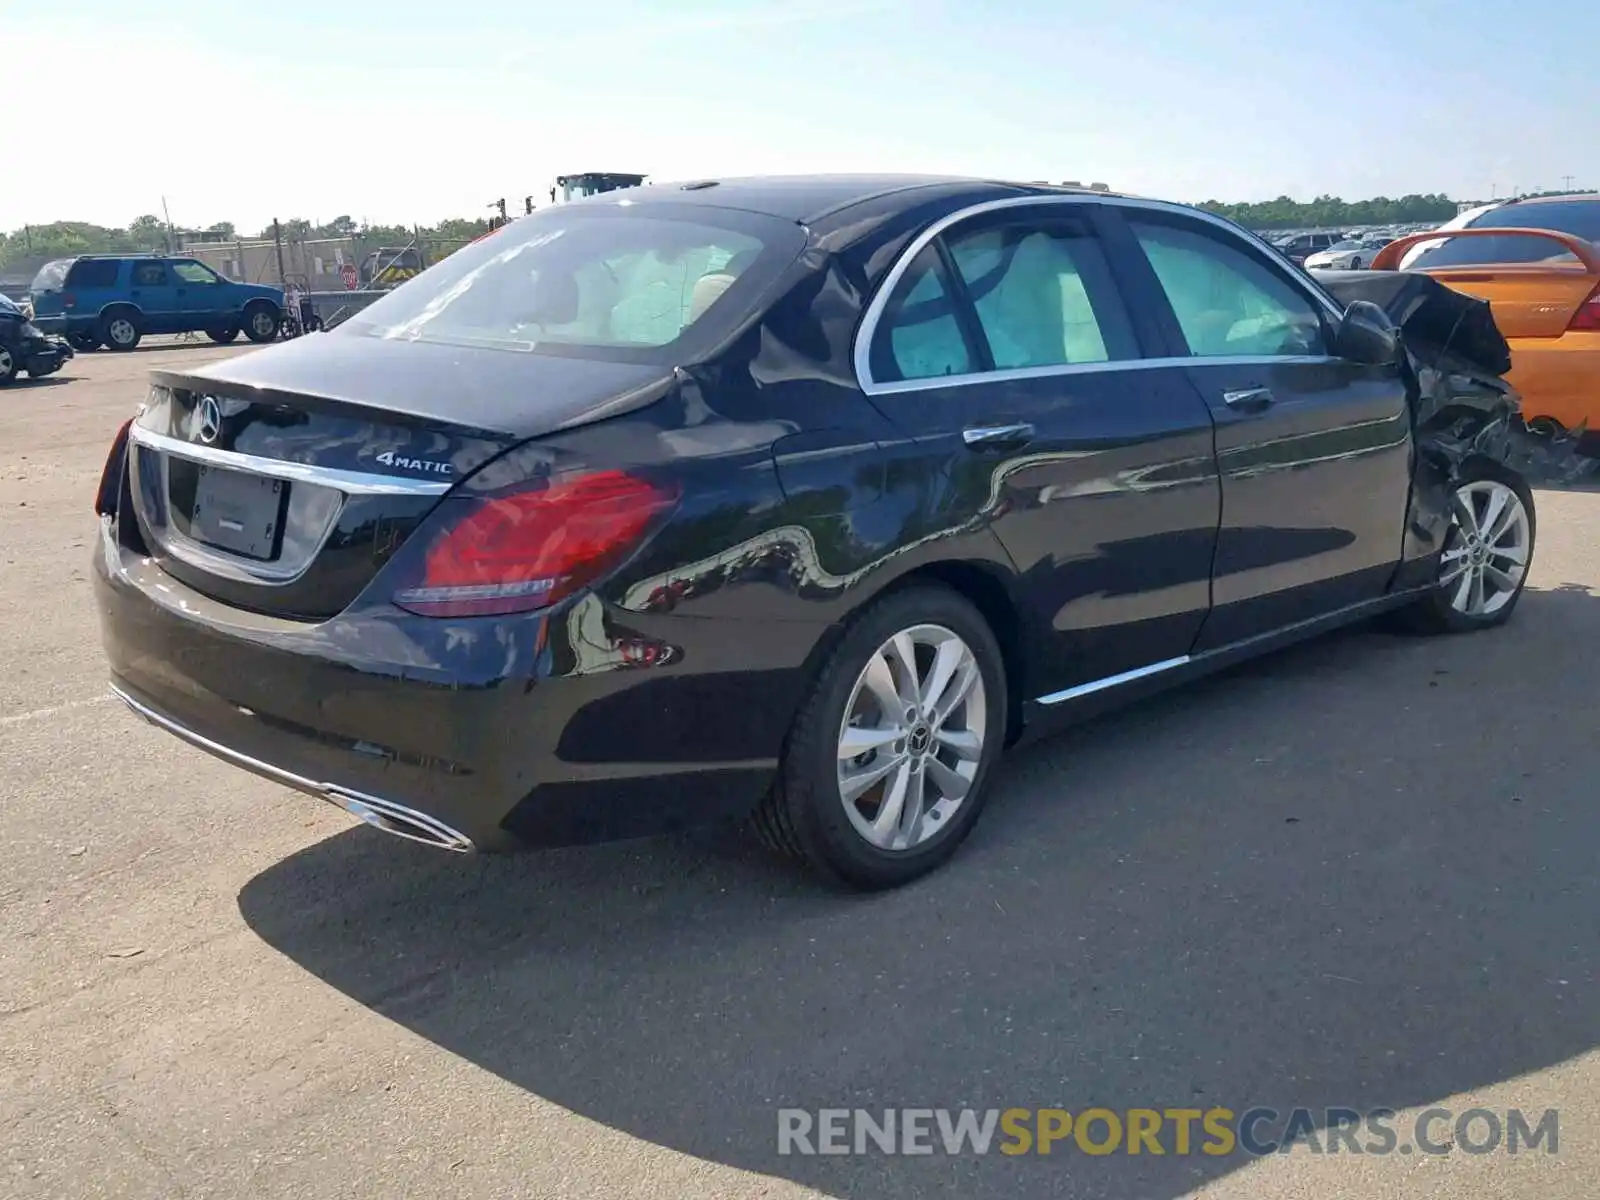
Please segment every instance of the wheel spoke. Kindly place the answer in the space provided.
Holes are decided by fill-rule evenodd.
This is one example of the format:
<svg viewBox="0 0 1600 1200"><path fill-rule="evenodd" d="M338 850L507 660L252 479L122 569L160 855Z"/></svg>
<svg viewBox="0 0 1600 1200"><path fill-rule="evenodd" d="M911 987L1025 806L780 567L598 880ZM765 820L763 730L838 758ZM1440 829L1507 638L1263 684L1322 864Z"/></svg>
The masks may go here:
<svg viewBox="0 0 1600 1200"><path fill-rule="evenodd" d="M894 777L885 790L885 794L871 826L874 842L883 846L890 845L898 828L906 799L908 786L912 773L908 762L901 758L894 763L895 771Z"/></svg>
<svg viewBox="0 0 1600 1200"><path fill-rule="evenodd" d="M874 697L886 721L898 722L903 718L904 708L888 661L883 653L879 651L869 662L862 676L862 683Z"/></svg>
<svg viewBox="0 0 1600 1200"><path fill-rule="evenodd" d="M926 785L926 776L923 771L909 770L905 789L905 798L897 829L897 835L894 840L897 847L907 847L917 844L919 827L923 816Z"/></svg>
<svg viewBox="0 0 1600 1200"><path fill-rule="evenodd" d="M920 700L924 709L935 709L939 700L955 673L963 664L968 655L965 646L958 638L952 637L942 642L938 648L933 665L921 691Z"/></svg>
<svg viewBox="0 0 1600 1200"><path fill-rule="evenodd" d="M904 728L892 722L888 727L873 728L847 727L841 736L838 748L838 757L842 760L853 759L894 742L905 735Z"/></svg>
<svg viewBox="0 0 1600 1200"><path fill-rule="evenodd" d="M898 669L895 673L897 677L897 692L902 705L901 717L906 709L916 707L921 696L915 658L915 648L909 635L903 631L894 636L886 648L892 656L893 662Z"/></svg>
<svg viewBox="0 0 1600 1200"><path fill-rule="evenodd" d="M1527 548L1524 544L1512 543L1503 546L1499 545L1491 546L1489 550L1490 557L1510 561L1520 566L1527 562Z"/></svg>
<svg viewBox="0 0 1600 1200"><path fill-rule="evenodd" d="M877 760L858 770L844 774L840 781L841 794L845 802L852 805L873 786L896 770L906 766L907 760L904 755L889 755Z"/></svg>
<svg viewBox="0 0 1600 1200"><path fill-rule="evenodd" d="M971 656L966 655L956 678L946 690L945 696L934 712L931 724L935 730L940 730L953 713L962 705L973 690L979 679L979 672L975 661Z"/></svg>
<svg viewBox="0 0 1600 1200"><path fill-rule="evenodd" d="M1440 580L1441 585L1447 586L1465 573L1470 572L1472 565L1470 561L1459 561L1442 574Z"/></svg>
<svg viewBox="0 0 1600 1200"><path fill-rule="evenodd" d="M1459 546L1445 551L1441 556L1441 562L1451 562L1459 560L1466 557L1470 554L1470 550L1465 546Z"/></svg>
<svg viewBox="0 0 1600 1200"><path fill-rule="evenodd" d="M1513 592L1517 586L1517 579L1496 565L1491 562L1485 564L1484 573L1502 592Z"/></svg>
<svg viewBox="0 0 1600 1200"><path fill-rule="evenodd" d="M1468 603L1470 612L1475 613L1481 612L1485 603L1484 581L1482 571L1476 570L1470 574L1470 594Z"/></svg>
<svg viewBox="0 0 1600 1200"><path fill-rule="evenodd" d="M1485 512L1478 528L1487 541L1495 536L1494 531L1502 514L1507 508L1507 498L1510 494L1509 489L1497 487L1491 491Z"/></svg>
<svg viewBox="0 0 1600 1200"><path fill-rule="evenodd" d="M983 740L977 733L971 730L950 730L938 729L935 734L939 742L950 749L959 757L967 761L977 761L981 755Z"/></svg>
<svg viewBox="0 0 1600 1200"><path fill-rule="evenodd" d="M1459 611L1466 612L1475 572L1469 569L1461 573L1459 583L1451 600L1452 607Z"/></svg>
<svg viewBox="0 0 1600 1200"><path fill-rule="evenodd" d="M936 757L930 757L926 762L926 771L929 778L947 800L958 801L964 799L970 787L970 780L945 764Z"/></svg>

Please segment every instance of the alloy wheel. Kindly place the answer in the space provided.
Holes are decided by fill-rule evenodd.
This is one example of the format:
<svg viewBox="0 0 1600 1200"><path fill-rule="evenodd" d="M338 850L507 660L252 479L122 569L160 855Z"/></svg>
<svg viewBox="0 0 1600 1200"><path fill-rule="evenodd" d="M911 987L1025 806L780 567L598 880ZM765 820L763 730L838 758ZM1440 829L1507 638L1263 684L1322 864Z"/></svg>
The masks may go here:
<svg viewBox="0 0 1600 1200"><path fill-rule="evenodd" d="M1465 484L1455 492L1453 529L1441 558L1440 584L1455 611L1469 617L1488 617L1499 611L1517 594L1527 570L1531 541L1529 514L1515 490L1498 480L1485 479Z"/></svg>
<svg viewBox="0 0 1600 1200"><path fill-rule="evenodd" d="M131 343L135 336L136 331L132 322L125 318L115 318L110 323L107 331L110 338L115 344L122 345Z"/></svg>
<svg viewBox="0 0 1600 1200"><path fill-rule="evenodd" d="M265 339L277 332L279 322L277 318L264 309L258 309L252 316L251 320L253 328L258 337Z"/></svg>
<svg viewBox="0 0 1600 1200"><path fill-rule="evenodd" d="M0 381L8 380L15 371L15 361L10 350L0 346Z"/></svg>
<svg viewBox="0 0 1600 1200"><path fill-rule="evenodd" d="M838 736L837 777L840 799L853 826L864 839L883 851L906 851L924 844L946 826L968 796L983 757L987 720L986 699L981 670L973 651L961 637L941 625L919 624L895 634L871 655L854 684Z"/></svg>

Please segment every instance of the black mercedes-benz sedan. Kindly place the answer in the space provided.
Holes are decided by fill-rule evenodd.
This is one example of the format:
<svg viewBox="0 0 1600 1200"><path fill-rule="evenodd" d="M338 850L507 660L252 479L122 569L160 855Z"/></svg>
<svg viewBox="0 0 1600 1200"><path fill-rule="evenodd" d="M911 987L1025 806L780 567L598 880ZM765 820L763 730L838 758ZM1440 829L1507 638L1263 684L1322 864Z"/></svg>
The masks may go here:
<svg viewBox="0 0 1600 1200"><path fill-rule="evenodd" d="M114 692L141 716L219 757L334 803L381 830L456 851L577 843L747 817L768 840L844 883L871 889L909 881L949 857L977 821L1002 750L1024 734L1387 608L1440 632L1494 625L1510 616L1531 564L1533 499L1518 475L1466 455L1447 485L1423 477L1399 331L1374 303L1343 305L1257 239L1203 211L1113 194L938 177L706 179L607 194L521 218L445 260L335 329L190 371L162 371L113 448L99 492L95 585Z"/></svg>

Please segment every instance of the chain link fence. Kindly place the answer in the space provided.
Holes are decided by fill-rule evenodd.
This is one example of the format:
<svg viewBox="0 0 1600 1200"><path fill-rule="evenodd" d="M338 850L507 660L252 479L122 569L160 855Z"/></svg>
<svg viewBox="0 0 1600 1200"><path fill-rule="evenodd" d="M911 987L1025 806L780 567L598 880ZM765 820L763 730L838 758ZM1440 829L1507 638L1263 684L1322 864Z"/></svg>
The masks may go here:
<svg viewBox="0 0 1600 1200"><path fill-rule="evenodd" d="M241 282L296 285L308 292L354 291L393 286L465 245L467 239L416 238L403 245L386 245L355 235L349 237L260 239L185 244L182 253L208 265L225 278Z"/></svg>

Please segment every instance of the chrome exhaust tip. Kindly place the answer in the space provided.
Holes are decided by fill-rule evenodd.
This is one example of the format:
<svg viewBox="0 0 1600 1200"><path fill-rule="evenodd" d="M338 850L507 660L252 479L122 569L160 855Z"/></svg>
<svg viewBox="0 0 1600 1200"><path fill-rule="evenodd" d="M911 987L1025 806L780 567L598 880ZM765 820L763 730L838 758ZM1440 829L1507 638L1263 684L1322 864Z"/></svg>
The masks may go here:
<svg viewBox="0 0 1600 1200"><path fill-rule="evenodd" d="M466 853L476 848L469 837L436 818L392 801L305 777L263 761L210 739L148 706L113 683L109 691L135 714L149 723L230 764L335 805L365 823L388 834L453 852Z"/></svg>

